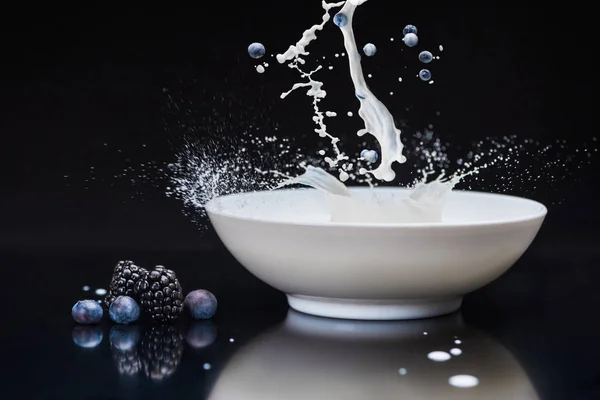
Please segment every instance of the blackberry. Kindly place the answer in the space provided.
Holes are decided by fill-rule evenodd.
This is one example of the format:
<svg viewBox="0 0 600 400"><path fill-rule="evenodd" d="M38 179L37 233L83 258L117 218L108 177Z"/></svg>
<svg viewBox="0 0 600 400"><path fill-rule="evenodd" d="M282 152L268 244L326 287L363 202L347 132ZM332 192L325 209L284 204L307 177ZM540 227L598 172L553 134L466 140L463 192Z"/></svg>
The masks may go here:
<svg viewBox="0 0 600 400"><path fill-rule="evenodd" d="M175 321L179 316L182 310L183 300L182 288L174 272L162 266L156 266L154 269L148 272L145 279L141 279L135 286L135 290L138 296L143 312L150 316L154 321L164 323Z"/></svg>
<svg viewBox="0 0 600 400"><path fill-rule="evenodd" d="M177 327L166 325L160 325L152 327L144 333L141 343L141 355L144 371L147 377L153 380L161 380L174 374L181 360L183 349L183 338Z"/></svg>
<svg viewBox="0 0 600 400"><path fill-rule="evenodd" d="M104 303L107 310L115 299L120 296L129 296L137 300L137 295L135 292L135 284L139 281L144 279L147 272L145 269L136 265L131 261L119 261L115 267L109 288L109 292L106 297Z"/></svg>

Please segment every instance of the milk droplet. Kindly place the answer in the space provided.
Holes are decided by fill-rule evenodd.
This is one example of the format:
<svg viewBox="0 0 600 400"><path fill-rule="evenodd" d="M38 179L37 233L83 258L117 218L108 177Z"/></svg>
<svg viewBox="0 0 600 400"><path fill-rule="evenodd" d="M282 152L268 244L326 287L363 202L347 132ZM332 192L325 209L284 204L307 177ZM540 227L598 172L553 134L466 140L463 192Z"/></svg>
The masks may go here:
<svg viewBox="0 0 600 400"><path fill-rule="evenodd" d="M259 73L263 73L265 72L265 68L261 65L259 65L256 67L256 71Z"/></svg>
<svg viewBox="0 0 600 400"><path fill-rule="evenodd" d="M370 74L366 75L370 78L372 78L372 74Z"/></svg>
<svg viewBox="0 0 600 400"><path fill-rule="evenodd" d="M211 364L207 363L204 363L203 365L203 369L206 370L210 370L211 368Z"/></svg>
<svg viewBox="0 0 600 400"><path fill-rule="evenodd" d="M452 357L449 353L441 351L433 351L435 352L430 352L427 356L430 360L438 362L443 362L448 360Z"/></svg>
<svg viewBox="0 0 600 400"><path fill-rule="evenodd" d="M403 39L403 40L406 46L411 47L413 47L417 45L418 43L418 38L416 34L412 33L407 33Z"/></svg>
<svg viewBox="0 0 600 400"><path fill-rule="evenodd" d="M330 117L334 117L338 115L337 114L336 112L329 111L327 111L325 112L326 116Z"/></svg>
<svg viewBox="0 0 600 400"><path fill-rule="evenodd" d="M233 343L234 342L234 338L230 338L229 341L229 342Z"/></svg>
<svg viewBox="0 0 600 400"><path fill-rule="evenodd" d="M325 155L325 151L323 150L319 150L318 153L319 155L324 156Z"/></svg>
<svg viewBox="0 0 600 400"><path fill-rule="evenodd" d="M348 111L347 114L350 118L351 117L353 116L353 113L350 111Z"/></svg>
<svg viewBox="0 0 600 400"><path fill-rule="evenodd" d="M457 375L450 377L448 381L450 385L459 388L469 388L477 386L479 383L479 379L471 375Z"/></svg>
<svg viewBox="0 0 600 400"><path fill-rule="evenodd" d="M455 344L459 345L463 342L462 341L458 339L454 341Z"/></svg>
<svg viewBox="0 0 600 400"><path fill-rule="evenodd" d="M428 335L428 332L423 332L423 335Z"/></svg>
<svg viewBox="0 0 600 400"><path fill-rule="evenodd" d="M400 77L398 78L399 82L402 82L402 77Z"/></svg>
<svg viewBox="0 0 600 400"><path fill-rule="evenodd" d="M400 368L398 371L400 375L405 375L407 374L407 370L404 368Z"/></svg>
<svg viewBox="0 0 600 400"><path fill-rule="evenodd" d="M462 354L462 350L458 348L452 348L450 351L450 352L452 355L457 356L461 354Z"/></svg>
<svg viewBox="0 0 600 400"><path fill-rule="evenodd" d="M90 286L85 285L85 286L82 287L83 292L84 291L88 291L90 290Z"/></svg>
<svg viewBox="0 0 600 400"><path fill-rule="evenodd" d="M95 290L95 294L101 296L105 295L107 294L107 290L103 288L99 288Z"/></svg>
<svg viewBox="0 0 600 400"><path fill-rule="evenodd" d="M441 45L439 45L439 50L442 51L443 51L443 46Z"/></svg>
<svg viewBox="0 0 600 400"><path fill-rule="evenodd" d="M340 171L339 173L339 177L340 181L344 182L348 180L349 178L349 174L344 171Z"/></svg>

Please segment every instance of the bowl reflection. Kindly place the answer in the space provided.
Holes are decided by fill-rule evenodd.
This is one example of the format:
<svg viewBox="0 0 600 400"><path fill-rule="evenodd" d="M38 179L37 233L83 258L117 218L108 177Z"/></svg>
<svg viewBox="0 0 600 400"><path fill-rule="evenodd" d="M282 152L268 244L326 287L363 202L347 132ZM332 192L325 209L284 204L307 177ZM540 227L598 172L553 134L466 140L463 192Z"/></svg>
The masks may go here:
<svg viewBox="0 0 600 400"><path fill-rule="evenodd" d="M311 316L291 310L283 323L254 339L236 353L220 375L210 395L210 400L297 399L351 400L422 399L539 399L528 376L513 355L497 341L484 333L466 325L459 313L436 319L386 322L377 320L373 322L329 319ZM467 389L450 385L450 378L457 375L469 375L477 378L478 384ZM462 353L442 362L431 361L427 355L434 351L448 352L454 348L462 349Z"/></svg>

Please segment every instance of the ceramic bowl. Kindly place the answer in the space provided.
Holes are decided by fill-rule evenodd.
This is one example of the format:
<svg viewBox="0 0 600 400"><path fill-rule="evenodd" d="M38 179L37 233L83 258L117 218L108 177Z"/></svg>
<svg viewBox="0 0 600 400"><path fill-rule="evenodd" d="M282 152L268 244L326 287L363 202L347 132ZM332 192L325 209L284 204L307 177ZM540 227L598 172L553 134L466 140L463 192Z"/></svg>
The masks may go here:
<svg viewBox="0 0 600 400"><path fill-rule="evenodd" d="M292 308L305 313L328 317L373 320L413 319L442 315L458 310L464 295L493 281L509 269L529 247L536 235L547 213L546 207L536 201L507 195L467 191L453 191L448 194L441 213L441 222L332 222L331 202L327 195L312 189L286 189L235 194L215 198L206 205L208 215L218 235L226 247L241 264L262 281L286 293L289 304ZM375 188L378 199L407 198L409 190L397 188ZM351 188L352 195L367 196L370 188Z"/></svg>

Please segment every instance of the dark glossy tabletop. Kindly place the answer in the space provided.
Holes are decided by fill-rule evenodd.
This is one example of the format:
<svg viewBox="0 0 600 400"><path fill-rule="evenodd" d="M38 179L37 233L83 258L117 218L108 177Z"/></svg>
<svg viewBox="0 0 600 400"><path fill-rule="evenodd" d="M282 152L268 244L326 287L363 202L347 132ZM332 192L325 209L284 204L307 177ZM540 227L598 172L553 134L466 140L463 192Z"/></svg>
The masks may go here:
<svg viewBox="0 0 600 400"><path fill-rule="evenodd" d="M289 310L284 295L259 281L242 268L216 240L200 251L169 251L35 248L6 250L1 253L5 282L1 297L5 306L1 345L4 365L2 391L10 395L3 398L54 399L272 399L592 399L600 397L598 327L594 306L600 304L596 279L600 253L585 243L559 247L543 234L511 271L493 283L467 296L460 312L437 318L408 321L372 322L339 320L315 317ZM113 263L122 258L134 258L140 265L165 264L175 269L184 288L205 288L214 292L220 304L217 313L211 321L195 322L184 319L172 326L159 327L148 324L116 326L106 320L94 327L79 327L70 318L70 308L78 298L101 298L93 294L95 288L106 288ZM456 388L448 384L449 377L460 373L478 377L479 385L473 388ZM444 363L427 359L428 352L460 348L463 353ZM92 289L87 293L81 289L87 284Z"/></svg>

